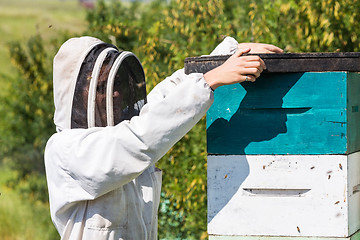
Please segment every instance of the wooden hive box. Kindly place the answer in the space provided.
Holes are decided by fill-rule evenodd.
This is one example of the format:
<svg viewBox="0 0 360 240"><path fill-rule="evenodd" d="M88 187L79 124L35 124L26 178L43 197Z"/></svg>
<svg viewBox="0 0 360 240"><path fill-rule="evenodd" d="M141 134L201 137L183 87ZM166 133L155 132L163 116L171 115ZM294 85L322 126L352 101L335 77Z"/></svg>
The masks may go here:
<svg viewBox="0 0 360 240"><path fill-rule="evenodd" d="M279 238L291 239L301 237L315 237L319 239L343 238L348 239L360 238L357 232L360 228L360 75L356 72L360 70L360 53L310 53L306 54L260 54L267 66L267 71L254 83L248 82L218 88L215 92L215 100L207 115L208 173L208 230L210 239L248 239ZM224 62L228 56L189 58L185 61L185 72L206 72Z"/></svg>

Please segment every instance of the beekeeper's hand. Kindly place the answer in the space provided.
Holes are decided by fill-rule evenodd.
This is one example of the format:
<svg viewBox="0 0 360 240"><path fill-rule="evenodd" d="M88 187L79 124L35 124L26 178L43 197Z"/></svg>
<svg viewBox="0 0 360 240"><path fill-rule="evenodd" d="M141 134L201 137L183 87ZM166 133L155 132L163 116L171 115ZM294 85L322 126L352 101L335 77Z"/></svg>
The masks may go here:
<svg viewBox="0 0 360 240"><path fill-rule="evenodd" d="M262 59L258 56L242 56L242 55L251 51L250 47L244 49L240 49L223 63L223 64L216 68L204 74L204 78L212 89L214 90L218 87L224 85L228 85L245 81L249 81L254 82L258 76L259 77L261 72L266 68L265 64Z"/></svg>
<svg viewBox="0 0 360 240"><path fill-rule="evenodd" d="M242 49L251 48L250 54L251 53L283 53L283 50L280 48L271 44L255 43L242 43L238 44L238 49Z"/></svg>

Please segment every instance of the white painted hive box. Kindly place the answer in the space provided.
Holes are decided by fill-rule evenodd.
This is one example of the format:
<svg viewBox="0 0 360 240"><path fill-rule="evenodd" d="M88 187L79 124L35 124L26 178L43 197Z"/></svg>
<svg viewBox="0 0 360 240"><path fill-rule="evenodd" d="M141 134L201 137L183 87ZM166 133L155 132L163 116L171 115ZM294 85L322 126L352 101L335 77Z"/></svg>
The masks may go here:
<svg viewBox="0 0 360 240"><path fill-rule="evenodd" d="M208 155L208 232L210 236L295 236L346 237L356 232L360 227L360 195L359 190L360 176L359 172L360 166L360 152L348 155L231 155Z"/></svg>

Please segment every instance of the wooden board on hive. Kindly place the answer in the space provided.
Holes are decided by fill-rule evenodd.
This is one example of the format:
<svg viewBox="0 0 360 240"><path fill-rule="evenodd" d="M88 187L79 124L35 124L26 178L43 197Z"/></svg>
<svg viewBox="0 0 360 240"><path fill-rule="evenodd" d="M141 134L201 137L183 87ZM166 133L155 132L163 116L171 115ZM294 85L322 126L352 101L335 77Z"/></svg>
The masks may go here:
<svg viewBox="0 0 360 240"><path fill-rule="evenodd" d="M275 73L312 72L335 71L339 71L360 72L360 52L344 52L332 53L315 52L311 53L290 53L268 54L249 54L252 55L258 55L263 59L268 69L263 72ZM231 55L221 55L218 56L189 57L185 59L185 74L194 73L205 73L219 66L227 60Z"/></svg>

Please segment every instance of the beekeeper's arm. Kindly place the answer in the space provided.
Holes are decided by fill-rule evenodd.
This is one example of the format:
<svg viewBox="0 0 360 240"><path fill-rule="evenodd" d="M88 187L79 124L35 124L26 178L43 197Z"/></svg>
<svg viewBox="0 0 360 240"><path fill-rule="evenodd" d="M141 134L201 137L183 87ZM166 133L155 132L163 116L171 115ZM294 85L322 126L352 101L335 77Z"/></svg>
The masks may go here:
<svg viewBox="0 0 360 240"><path fill-rule="evenodd" d="M234 38L230 37L226 37L211 53L210 55L225 55L234 54L237 50L241 50L241 52L245 52L250 49L249 53L255 54L256 53L281 53L284 51L278 47L271 44L255 43L238 43ZM148 96L148 101L151 102L156 101L165 97L169 91L185 78L181 76L185 74L183 68L174 73L172 77L166 79L160 83L152 90ZM247 80L252 81L255 79L253 78ZM212 89L216 88L217 86L212 86ZM224 68L222 72L227 72ZM217 68L216 72L220 73ZM218 86L224 84L219 83ZM208 75L207 78L211 78ZM177 75L178 77L173 78ZM235 65L231 67L236 67ZM220 77L219 80L221 82ZM210 81L210 79L206 79Z"/></svg>

